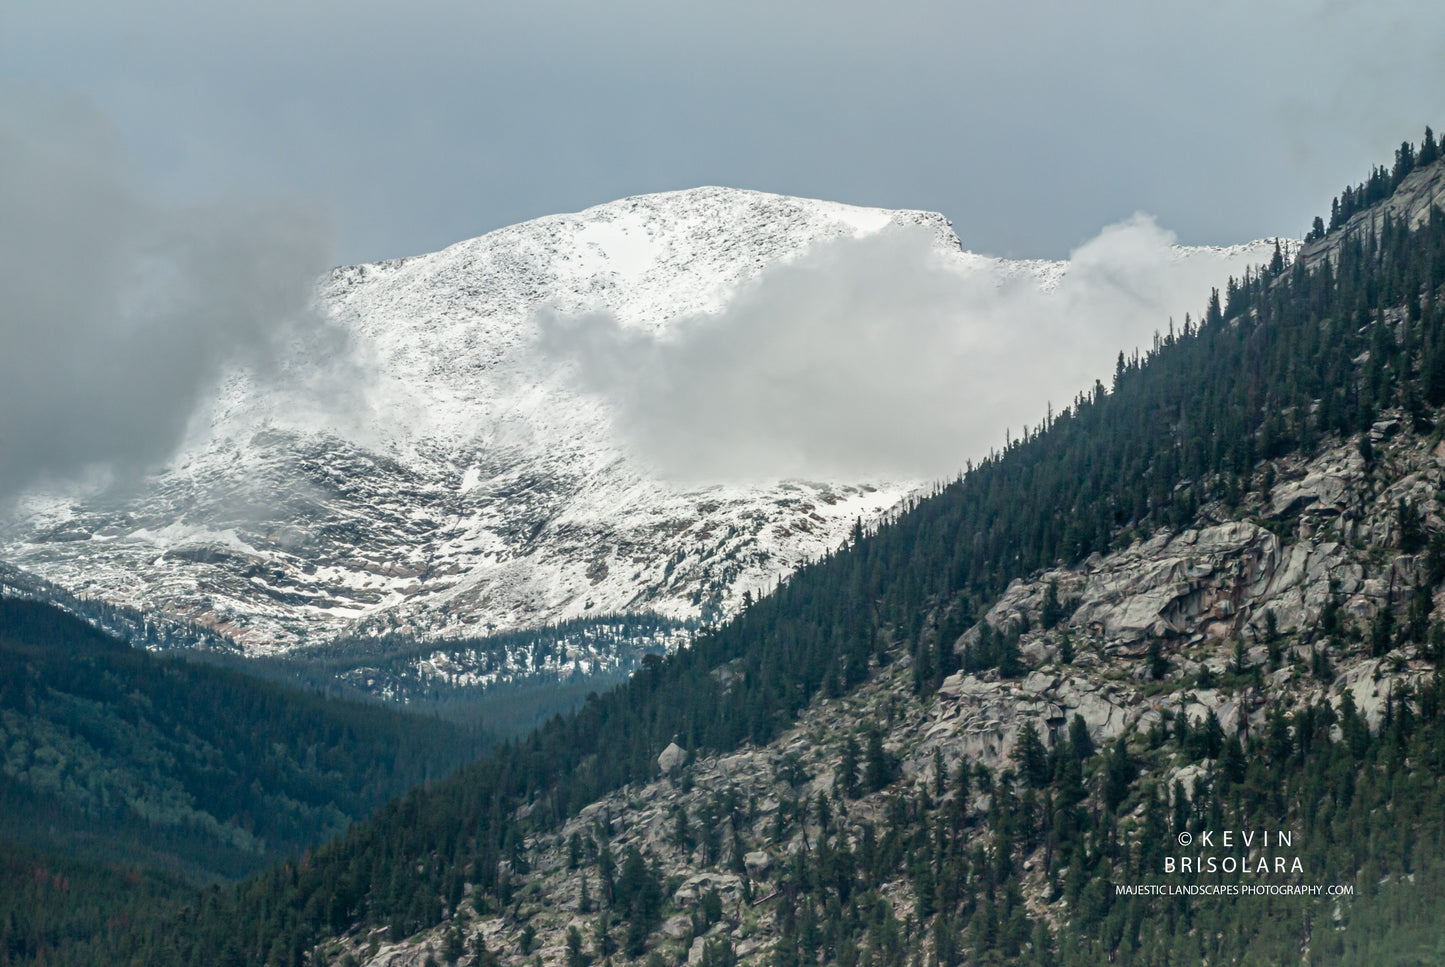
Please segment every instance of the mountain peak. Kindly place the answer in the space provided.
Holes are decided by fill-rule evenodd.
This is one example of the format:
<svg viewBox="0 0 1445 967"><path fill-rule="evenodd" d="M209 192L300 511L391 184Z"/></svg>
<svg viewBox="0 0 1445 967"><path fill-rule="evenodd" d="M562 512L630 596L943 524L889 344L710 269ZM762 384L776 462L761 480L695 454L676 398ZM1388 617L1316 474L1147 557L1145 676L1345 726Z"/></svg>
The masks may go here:
<svg viewBox="0 0 1445 967"><path fill-rule="evenodd" d="M326 353L298 354L288 370L267 383L240 372L225 384L186 451L121 504L46 495L0 531L0 549L12 562L75 592L173 614L265 651L345 634L467 635L614 613L654 612L672 619L719 619L800 566L839 547L856 520L874 521L920 485L914 475L855 474L849 479L747 483L667 481L627 447L608 401L586 391L565 363L539 355L540 318L606 316L643 339L679 319L720 313L744 284L833 240L868 237L894 226L925 229L940 262L997 281L1052 288L1066 272L1067 263L1006 261L965 252L947 219L937 213L880 209L717 186L636 196L503 228L426 255L336 269L319 283L319 304L350 342L355 368L343 373ZM334 387L347 404L322 424L293 388Z"/></svg>

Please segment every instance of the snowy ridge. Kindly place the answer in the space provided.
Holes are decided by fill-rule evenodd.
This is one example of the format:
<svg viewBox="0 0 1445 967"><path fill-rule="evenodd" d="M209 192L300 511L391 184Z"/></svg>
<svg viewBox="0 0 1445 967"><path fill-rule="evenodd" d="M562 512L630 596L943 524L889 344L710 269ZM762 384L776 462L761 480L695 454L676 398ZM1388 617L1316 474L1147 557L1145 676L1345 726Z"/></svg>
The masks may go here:
<svg viewBox="0 0 1445 967"><path fill-rule="evenodd" d="M633 198L511 226L428 255L334 270L320 285L320 304L350 336L354 361L299 355L279 391L238 373L226 383L180 455L139 492L121 499L55 494L34 496L3 532L2 556L77 593L159 610L217 629L256 653L283 650L344 634L469 635L615 613L652 612L678 620L719 618L843 541L855 520L873 521L920 485L920 481L792 481L763 485L684 486L660 480L621 447L605 402L577 391L563 368L538 364L538 312L609 312L626 326L657 334L677 317L719 311L742 283L826 239L875 233L892 224L930 228L940 257L1003 281L1023 276L1050 290L1069 269L1064 262L1011 262L964 252L945 217L933 213L874 209L723 188L703 188ZM329 385L349 405L321 421L303 389ZM1246 253L1265 261L1273 243L1253 243Z"/></svg>

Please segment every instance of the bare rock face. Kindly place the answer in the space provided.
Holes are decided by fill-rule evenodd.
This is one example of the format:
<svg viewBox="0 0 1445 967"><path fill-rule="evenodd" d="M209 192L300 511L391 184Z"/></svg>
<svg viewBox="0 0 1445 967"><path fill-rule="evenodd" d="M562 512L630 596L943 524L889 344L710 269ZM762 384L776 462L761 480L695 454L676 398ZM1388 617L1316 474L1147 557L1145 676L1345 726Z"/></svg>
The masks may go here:
<svg viewBox="0 0 1445 967"><path fill-rule="evenodd" d="M1219 717L1230 714L1225 697L1212 692L1199 692L1146 700L1143 691L1131 682L1108 681L1091 674L1056 668L1052 672L1034 671L1021 682L956 673L943 681L929 726L904 771L923 773L929 770L935 748L942 753L946 763L953 764L962 759L998 767L1008 764L1015 751L1021 730L1030 722L1047 747L1065 737L1075 715L1082 719L1095 743L1103 743L1124 734L1151 726L1166 709L1172 715L1182 711L1197 720L1214 710Z"/></svg>
<svg viewBox="0 0 1445 967"><path fill-rule="evenodd" d="M1249 523L1239 522L1188 532L1172 538L1162 535L1111 557L1100 572L1090 576L1071 624L1128 647L1149 637L1173 637L1201 625L1227 625L1237 610L1242 595L1259 595L1276 569L1280 554L1278 540L1269 532Z"/></svg>
<svg viewBox="0 0 1445 967"><path fill-rule="evenodd" d="M1345 512L1349 503L1348 498L1352 493L1352 485L1357 482L1346 475L1326 472L1315 472L1298 481L1293 481L1274 490L1269 513L1272 518L1296 515L1306 511L1331 515L1339 515Z"/></svg>
<svg viewBox="0 0 1445 967"><path fill-rule="evenodd" d="M736 903L741 895L742 881L737 875L722 873L700 873L687 878L674 894L673 902L680 907L693 906L706 893L715 892L725 904Z"/></svg>
<svg viewBox="0 0 1445 967"><path fill-rule="evenodd" d="M1347 689L1365 719L1377 725L1392 683L1409 684L1425 673L1404 655L1349 663L1328 689L1299 671L1312 660L1312 647L1301 644L1333 604L1348 634L1358 637L1382 607L1397 607L1421 576L1421 556L1383 553L1397 541L1397 505L1404 499L1434 528L1440 524L1439 491L1445 484L1445 455L1383 433L1376 442L1388 453L1371 473L1353 445L1327 451L1313 460L1286 462L1270 495L1256 495L1255 518L1227 520L1175 533L1162 532L1109 555L1095 555L1081 565L1013 582L984 617L998 632L1022 632L1019 650L1032 670L1021 680L1003 681L992 671L977 676L960 672L943 681L930 724L907 770L925 771L935 748L951 763L962 758L994 765L1008 764L1025 723L1031 723L1047 745L1057 740L1077 714L1097 743L1151 727L1165 716L1184 715L1195 722L1212 713L1226 732L1259 728L1269 707L1322 701L1338 704ZM1235 642L1241 643L1246 668L1270 663L1270 627L1284 652L1258 684L1231 693L1212 688L1144 687L1152 674L1144 658L1155 645L1164 659L1166 681L1181 682L1197 673L1225 675L1236 663ZM1074 611L1055 629L1038 628L1049 585ZM1057 662L1061 636L1068 635L1077 654L1071 666ZM966 647L979 637L977 627L961 636L955 647Z"/></svg>
<svg viewBox="0 0 1445 967"><path fill-rule="evenodd" d="M1433 488L1441 478L1439 457L1430 456L1431 468L1405 476L1366 503L1362 496L1368 489L1363 459L1352 447L1329 452L1277 483L1256 519L1276 522L1272 530L1252 520L1232 520L1172 534L1162 532L1106 557L1096 555L1078 568L1049 572L1038 581L1014 583L986 616L1000 630L1017 626L1029 615L1038 616L1047 584L1054 583L1060 597L1073 600L1077 606L1068 622L1069 629L1101 640L1108 654L1141 655L1153 638L1175 644L1240 635L1252 642L1262 638L1271 611L1278 630L1307 628L1318 621L1333 592L1346 612L1368 620L1390 588L1369 584L1352 542L1392 543L1394 502L1403 496L1427 518L1439 511ZM1285 529L1301 539L1285 541L1276 534Z"/></svg>
<svg viewBox="0 0 1445 967"><path fill-rule="evenodd" d="M1327 258L1337 265L1340 248L1346 239L1362 238L1372 234L1379 235L1387 217L1394 224L1406 224L1413 229L1425 224L1429 217L1431 208L1437 206L1445 207L1445 161L1439 161L1411 172L1387 200L1353 216L1340 228L1323 238L1302 246L1299 257L1310 270Z"/></svg>
<svg viewBox="0 0 1445 967"><path fill-rule="evenodd" d="M1185 636L1225 637L1239 632L1256 639L1263 631L1266 611L1273 611L1278 628L1304 627L1317 620L1325 605L1331 580L1339 581L1338 591L1348 596L1361 590L1363 574L1338 541L1314 540L1284 547L1273 533L1249 521L1238 521L1141 543L1110 557L1081 584L1080 605L1069 626L1101 637L1125 653L1140 653L1150 638L1176 639Z"/></svg>
<svg viewBox="0 0 1445 967"><path fill-rule="evenodd" d="M686 752L675 743L670 743L658 757L659 768L665 775L672 772L686 761Z"/></svg>

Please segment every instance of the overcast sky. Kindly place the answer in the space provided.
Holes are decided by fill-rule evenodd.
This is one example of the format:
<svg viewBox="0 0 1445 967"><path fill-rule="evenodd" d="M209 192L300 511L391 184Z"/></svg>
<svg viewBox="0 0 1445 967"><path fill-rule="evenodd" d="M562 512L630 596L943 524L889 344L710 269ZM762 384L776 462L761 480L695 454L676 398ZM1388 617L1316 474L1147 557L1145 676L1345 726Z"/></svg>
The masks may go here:
<svg viewBox="0 0 1445 967"><path fill-rule="evenodd" d="M1346 180L1357 180L1427 122L1445 123L1445 6L1435 2L1041 2L1037 0L861 3L850 0L527 2L195 2L191 0L6 0L0 7L0 80L83 97L112 120L148 189L183 202L238 191L292 198L329 214L337 260L349 262L420 253L513 222L635 194L712 183L874 205L942 210L972 250L1017 257L1061 257L1106 226L1144 210L1186 243L1221 243L1302 231Z"/></svg>
<svg viewBox="0 0 1445 967"><path fill-rule="evenodd" d="M797 417L782 430L706 437L698 386L722 398L755 399L773 364L716 350L731 331L701 326L669 350L635 346L601 321L594 332L554 331L592 352L581 372L618 407L626 436L641 453L678 451L677 435L711 441L719 473L932 472L996 445L1004 427L1041 418L1047 399L1065 400L1179 310L1202 306L1207 286L1194 279L1187 300L1142 297L1181 286L1139 276L1167 269L1167 243L1216 244L1302 233L1345 182L1358 180L1431 121L1445 128L1445 5L1437 3L1199 2L929 2L628 0L212 2L189 0L0 0L0 348L0 495L95 473L130 480L167 458L220 374L239 361L266 374L301 341L337 355L345 343L310 306L311 281L325 265L423 253L507 224L643 193L715 183L876 206L943 211L968 249L1010 257L1103 256L1057 300L962 286L924 267L906 239L835 248L770 276L715 323L762 335L786 358L788 340L833 338L840 358L792 373L772 406ZM810 409L851 365L868 391L812 420ZM942 409L968 415L900 441L895 427ZM668 421L634 404L641 387L670 402ZM966 384L988 407L964 407L955 387ZM850 312L828 310L838 292L856 293ZM627 379L609 381L597 366L626 367ZM872 348L885 321L891 356ZM1016 364L1030 377L997 384Z"/></svg>

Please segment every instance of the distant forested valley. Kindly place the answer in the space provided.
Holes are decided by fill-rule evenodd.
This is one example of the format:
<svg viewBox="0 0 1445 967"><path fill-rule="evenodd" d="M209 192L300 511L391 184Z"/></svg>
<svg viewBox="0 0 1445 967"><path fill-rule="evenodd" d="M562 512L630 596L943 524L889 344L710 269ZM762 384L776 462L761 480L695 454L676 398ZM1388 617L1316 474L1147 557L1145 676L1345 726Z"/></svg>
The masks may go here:
<svg viewBox="0 0 1445 967"><path fill-rule="evenodd" d="M183 652L153 653L131 646L48 604L0 598L0 853L8 888L0 892L0 924L50 917L63 921L66 897L85 898L93 889L123 897L135 887L151 898L183 894L194 887L234 880L333 837L380 805L413 787L444 777L486 748L490 738L478 730L373 705L324 699L183 657ZM54 895L51 903L28 903L37 889Z"/></svg>

